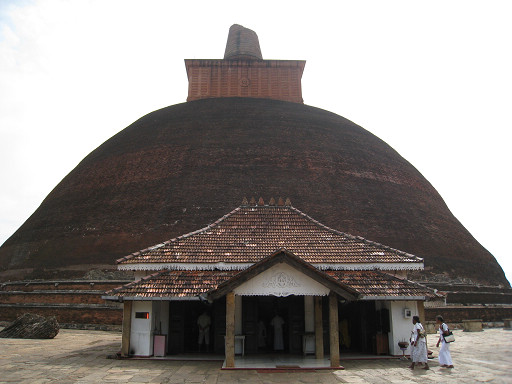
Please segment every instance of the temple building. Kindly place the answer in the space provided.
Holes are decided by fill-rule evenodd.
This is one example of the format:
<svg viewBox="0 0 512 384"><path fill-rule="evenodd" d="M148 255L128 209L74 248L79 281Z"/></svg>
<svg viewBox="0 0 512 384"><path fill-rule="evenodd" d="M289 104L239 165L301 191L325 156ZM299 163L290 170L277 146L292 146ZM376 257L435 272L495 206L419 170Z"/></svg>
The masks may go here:
<svg viewBox="0 0 512 384"><path fill-rule="evenodd" d="M367 354L401 354L397 342L409 339L412 315L424 316L424 301L438 297L433 290L407 280L407 273L424 269L423 260L411 254L327 227L292 206L289 200L271 198L267 205L261 197L258 202L244 200L241 206L206 227L134 253L117 260L119 269L135 271L136 281L108 292L104 298L124 302L122 355L146 356L189 353L198 351L225 354L225 368L236 368L235 356L276 352L298 355L313 354L317 360L329 355L330 367L340 367L340 350L356 351ZM206 330L201 328L201 316L207 316Z"/></svg>

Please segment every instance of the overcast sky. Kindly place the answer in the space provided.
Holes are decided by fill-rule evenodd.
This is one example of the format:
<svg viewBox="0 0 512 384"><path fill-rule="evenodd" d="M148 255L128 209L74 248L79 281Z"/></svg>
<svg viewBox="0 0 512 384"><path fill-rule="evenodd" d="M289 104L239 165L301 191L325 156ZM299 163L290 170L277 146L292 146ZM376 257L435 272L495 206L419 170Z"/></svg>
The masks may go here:
<svg viewBox="0 0 512 384"><path fill-rule="evenodd" d="M359 124L388 143L419 170L439 192L453 213L481 244L495 256L512 283L512 263L509 244L512 211L510 202L512 106L512 1L353 1L313 2L281 1L180 1L76 0L20 1L0 0L0 198L0 245L35 211L49 192L89 153L110 137L150 111L186 101L187 79L183 60L187 58L222 58L230 25L237 23L254 30L258 34L264 59L298 59L307 61L302 82L305 104L332 111Z"/></svg>

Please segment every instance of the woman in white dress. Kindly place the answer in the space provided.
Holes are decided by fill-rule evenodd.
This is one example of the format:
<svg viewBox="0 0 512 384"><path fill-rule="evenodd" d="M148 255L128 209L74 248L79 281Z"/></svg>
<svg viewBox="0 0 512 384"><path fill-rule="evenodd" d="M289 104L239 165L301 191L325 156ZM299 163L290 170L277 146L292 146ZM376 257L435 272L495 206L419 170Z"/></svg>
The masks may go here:
<svg viewBox="0 0 512 384"><path fill-rule="evenodd" d="M412 362L409 368L413 369L417 365L422 364L424 365L423 369L429 370L428 359L426 341L426 333L420 321L419 316L413 316L413 320L414 327L411 336L411 356Z"/></svg>
<svg viewBox="0 0 512 384"><path fill-rule="evenodd" d="M439 351L439 363L441 367L454 368L449 348L450 344L445 341L444 337L444 333L448 332L449 330L448 326L446 325L442 316L438 315L436 318L436 323L439 327L439 339L436 345L437 348L441 343L441 347Z"/></svg>

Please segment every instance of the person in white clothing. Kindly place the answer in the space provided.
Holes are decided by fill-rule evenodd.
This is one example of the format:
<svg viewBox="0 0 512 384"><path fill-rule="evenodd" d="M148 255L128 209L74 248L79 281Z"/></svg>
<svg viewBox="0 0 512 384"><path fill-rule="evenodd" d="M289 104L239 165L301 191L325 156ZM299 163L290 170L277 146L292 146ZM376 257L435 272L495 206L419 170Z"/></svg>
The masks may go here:
<svg viewBox="0 0 512 384"><path fill-rule="evenodd" d="M272 326L274 330L274 350L277 351L284 350L283 330L284 320L277 314L276 314L270 323Z"/></svg>
<svg viewBox="0 0 512 384"><path fill-rule="evenodd" d="M450 368L454 368L449 348L450 344L445 342L444 334L450 331L447 325L446 325L442 316L438 315L436 318L436 323L439 327L439 339L436 345L437 348L441 343L441 347L439 351L439 363L441 367Z"/></svg>
<svg viewBox="0 0 512 384"><path fill-rule="evenodd" d="M211 322L211 319L208 313L209 312L204 311L198 318L197 320L198 330L199 328L198 341L199 351L201 351L201 347L204 339L204 342L206 347L206 351L210 350L209 349L209 334Z"/></svg>
<svg viewBox="0 0 512 384"><path fill-rule="evenodd" d="M411 334L411 356L412 362L409 368L413 369L417 365L422 364L424 365L423 369L429 370L428 359L426 341L426 333L420 321L419 316L414 316L412 321L414 325L413 330Z"/></svg>

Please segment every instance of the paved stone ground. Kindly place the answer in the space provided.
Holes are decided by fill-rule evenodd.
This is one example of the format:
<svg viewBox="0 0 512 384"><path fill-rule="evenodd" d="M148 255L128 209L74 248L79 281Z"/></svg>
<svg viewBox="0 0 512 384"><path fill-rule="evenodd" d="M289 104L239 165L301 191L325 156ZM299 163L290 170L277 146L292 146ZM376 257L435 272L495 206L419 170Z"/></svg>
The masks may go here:
<svg viewBox="0 0 512 384"><path fill-rule="evenodd" d="M427 371L419 369L412 371L407 368L408 362L392 360L344 361L345 371L330 371L273 373L253 371L220 371L221 362L190 362L135 360L115 360L105 358L119 350L121 335L115 332L64 330L53 340L0 339L0 383L57 383L61 384L72 383L206 383L210 384L251 383L269 384L276 383L410 383L512 383L512 332L501 329L487 329L483 332L473 333L455 332L456 342L451 346L455 369L451 370L439 367L436 359L430 362L431 370ZM432 335L428 336L429 347L437 357L436 337Z"/></svg>

